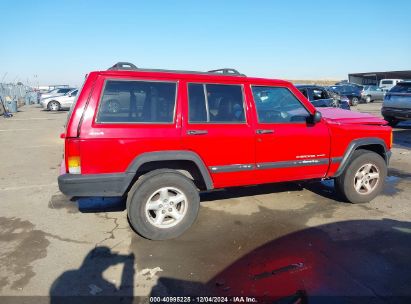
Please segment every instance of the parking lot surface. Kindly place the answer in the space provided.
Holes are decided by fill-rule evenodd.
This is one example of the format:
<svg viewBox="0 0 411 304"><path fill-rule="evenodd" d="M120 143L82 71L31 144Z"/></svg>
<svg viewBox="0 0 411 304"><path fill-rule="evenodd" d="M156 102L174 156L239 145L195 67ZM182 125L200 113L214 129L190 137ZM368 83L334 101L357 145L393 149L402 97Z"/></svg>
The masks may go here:
<svg viewBox="0 0 411 304"><path fill-rule="evenodd" d="M394 149L384 193L370 203L357 205L342 202L337 199L330 181L274 184L222 190L203 194L199 217L193 227L178 239L165 241L149 241L138 236L129 228L123 200L119 199L77 199L64 196L58 191L57 180L63 149L63 141L60 137L68 112L47 112L35 105L22 107L13 118L0 120L0 295L19 296L78 295L92 296L111 295L131 296L204 295L234 295L270 292L279 296L290 295L302 289L310 296L364 296L371 303L407 303L411 293L411 124L401 123L394 131ZM379 115L381 103L359 104L356 110Z"/></svg>

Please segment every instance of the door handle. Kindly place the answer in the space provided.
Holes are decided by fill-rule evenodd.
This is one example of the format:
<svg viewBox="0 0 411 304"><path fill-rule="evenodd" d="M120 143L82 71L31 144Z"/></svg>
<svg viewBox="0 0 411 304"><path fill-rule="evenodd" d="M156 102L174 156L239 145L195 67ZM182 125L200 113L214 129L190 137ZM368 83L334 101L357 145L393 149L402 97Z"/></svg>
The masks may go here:
<svg viewBox="0 0 411 304"><path fill-rule="evenodd" d="M208 134L208 131L206 130L188 130L187 133L187 135L203 135Z"/></svg>
<svg viewBox="0 0 411 304"><path fill-rule="evenodd" d="M274 130L266 129L260 129L256 130L256 133L259 134L273 134L274 132Z"/></svg>

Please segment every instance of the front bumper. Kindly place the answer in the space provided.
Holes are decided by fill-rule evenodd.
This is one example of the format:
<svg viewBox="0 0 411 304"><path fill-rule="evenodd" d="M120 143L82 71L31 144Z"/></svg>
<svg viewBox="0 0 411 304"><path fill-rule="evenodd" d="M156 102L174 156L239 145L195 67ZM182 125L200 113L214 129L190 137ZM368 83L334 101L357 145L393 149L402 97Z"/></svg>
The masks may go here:
<svg viewBox="0 0 411 304"><path fill-rule="evenodd" d="M71 196L95 196L104 197L123 196L134 178L135 174L131 173L100 174L89 174L85 175L81 174L72 174L66 173L58 176L58 183L60 191L66 195Z"/></svg>
<svg viewBox="0 0 411 304"><path fill-rule="evenodd" d="M393 118L401 120L411 120L411 109L403 108L396 108L384 107L381 109L381 113L383 117L388 118Z"/></svg>

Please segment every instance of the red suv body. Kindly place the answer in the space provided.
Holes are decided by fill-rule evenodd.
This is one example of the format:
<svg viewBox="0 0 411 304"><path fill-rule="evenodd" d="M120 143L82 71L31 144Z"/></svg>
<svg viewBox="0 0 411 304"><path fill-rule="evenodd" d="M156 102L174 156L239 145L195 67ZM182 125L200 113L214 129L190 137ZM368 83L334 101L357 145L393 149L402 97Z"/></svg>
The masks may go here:
<svg viewBox="0 0 411 304"><path fill-rule="evenodd" d="M128 196L128 211L131 224L143 236L154 239L170 238L181 234L194 220L198 210L198 197L190 198L192 190L209 190L228 187L297 180L335 178L337 190L350 202L365 202L375 197L381 189L385 177L391 149L392 131L385 120L367 114L331 108L316 109L292 84L287 81L247 77L230 71L204 73L154 70L123 69L121 65L105 71L93 72L89 74L77 99L71 110L66 127L64 163L58 185L63 193L74 196ZM171 201L173 197L185 200L185 208L180 201L172 206L157 203L157 209L148 209L154 202ZM173 210L176 219L174 225L169 210ZM350 168L359 158L364 160ZM191 216L187 223L183 218Z"/></svg>

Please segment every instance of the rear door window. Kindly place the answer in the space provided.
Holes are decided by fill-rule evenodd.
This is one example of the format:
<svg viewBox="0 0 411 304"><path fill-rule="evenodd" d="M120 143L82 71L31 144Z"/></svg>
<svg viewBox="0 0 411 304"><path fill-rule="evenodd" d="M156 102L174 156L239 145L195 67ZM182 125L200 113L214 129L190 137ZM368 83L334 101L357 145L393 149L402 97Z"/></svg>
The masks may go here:
<svg viewBox="0 0 411 304"><path fill-rule="evenodd" d="M189 107L189 123L245 123L244 103L242 85L210 84L206 84L190 83L188 85Z"/></svg>
<svg viewBox="0 0 411 304"><path fill-rule="evenodd" d="M102 96L100 100L99 108L97 118L97 122L106 123L172 123L174 120L174 116L176 100L176 90L177 86L176 82L162 82L140 81L107 80L104 87Z"/></svg>

